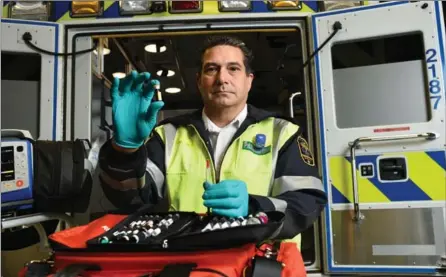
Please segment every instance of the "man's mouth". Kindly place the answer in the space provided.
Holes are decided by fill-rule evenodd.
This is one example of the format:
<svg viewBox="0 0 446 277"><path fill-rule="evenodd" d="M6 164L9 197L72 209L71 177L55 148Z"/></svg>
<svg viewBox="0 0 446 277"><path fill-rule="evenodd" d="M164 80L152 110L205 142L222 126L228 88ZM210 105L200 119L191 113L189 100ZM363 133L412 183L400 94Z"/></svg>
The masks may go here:
<svg viewBox="0 0 446 277"><path fill-rule="evenodd" d="M230 93L232 93L232 92L224 90L216 90L218 91L214 91L213 94Z"/></svg>

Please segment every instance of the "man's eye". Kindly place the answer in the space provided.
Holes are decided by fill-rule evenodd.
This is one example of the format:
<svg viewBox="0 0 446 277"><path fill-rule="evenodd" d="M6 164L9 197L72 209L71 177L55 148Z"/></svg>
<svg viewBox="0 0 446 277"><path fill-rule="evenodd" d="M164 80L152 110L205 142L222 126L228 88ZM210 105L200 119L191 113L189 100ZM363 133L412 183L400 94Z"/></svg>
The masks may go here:
<svg viewBox="0 0 446 277"><path fill-rule="evenodd" d="M236 71L241 70L237 67L230 67L229 70L232 71Z"/></svg>
<svg viewBox="0 0 446 277"><path fill-rule="evenodd" d="M215 71L217 69L215 68L208 68L204 71L210 73Z"/></svg>

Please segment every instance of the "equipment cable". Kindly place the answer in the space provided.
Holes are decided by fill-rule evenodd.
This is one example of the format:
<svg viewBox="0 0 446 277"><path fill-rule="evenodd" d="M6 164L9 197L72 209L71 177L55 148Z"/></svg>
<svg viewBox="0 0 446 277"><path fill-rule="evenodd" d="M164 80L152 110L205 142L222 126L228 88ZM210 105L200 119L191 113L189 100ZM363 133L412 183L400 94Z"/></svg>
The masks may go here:
<svg viewBox="0 0 446 277"><path fill-rule="evenodd" d="M299 68L298 71L299 72L309 65L310 62L315 56L338 32L338 31L342 29L342 24L338 21L336 21L333 25L333 33L313 52L305 63L303 63L302 67ZM283 61L285 60L287 52L293 47L297 47L297 44L290 44L285 48L284 52L277 65L276 70L279 70L284 68Z"/></svg>
<svg viewBox="0 0 446 277"><path fill-rule="evenodd" d="M32 40L32 34L29 32L25 32L22 36L22 38L26 45L32 49L38 52L43 53L49 55L61 56L66 57L75 55L88 53L94 51L97 47L98 42L94 39L94 44L92 48L70 53L59 53L48 51L37 46L31 42Z"/></svg>
<svg viewBox="0 0 446 277"><path fill-rule="evenodd" d="M338 33L338 31L342 29L342 24L338 21L336 21L333 25L333 32L310 56L307 61L303 64L302 69L306 67L318 52Z"/></svg>

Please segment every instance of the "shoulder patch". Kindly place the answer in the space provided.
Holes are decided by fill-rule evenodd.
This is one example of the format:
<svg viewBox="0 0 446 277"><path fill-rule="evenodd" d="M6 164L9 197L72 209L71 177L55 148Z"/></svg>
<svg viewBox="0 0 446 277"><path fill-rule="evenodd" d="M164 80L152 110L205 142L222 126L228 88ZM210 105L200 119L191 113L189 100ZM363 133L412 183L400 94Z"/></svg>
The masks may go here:
<svg viewBox="0 0 446 277"><path fill-rule="evenodd" d="M315 163L314 158L307 142L303 137L299 136L297 137L297 141L301 157L304 162L310 166L315 166Z"/></svg>

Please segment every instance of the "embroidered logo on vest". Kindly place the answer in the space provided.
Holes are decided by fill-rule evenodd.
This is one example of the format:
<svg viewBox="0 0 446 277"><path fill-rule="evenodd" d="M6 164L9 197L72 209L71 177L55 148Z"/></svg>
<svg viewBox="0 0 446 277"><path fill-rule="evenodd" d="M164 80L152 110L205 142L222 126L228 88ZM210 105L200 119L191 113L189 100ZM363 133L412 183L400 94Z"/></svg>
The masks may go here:
<svg viewBox="0 0 446 277"><path fill-rule="evenodd" d="M245 150L248 150L255 154L260 155L264 155L270 152L271 150L271 146L261 147L256 147L253 143L248 141L244 141L243 144L242 148Z"/></svg>

